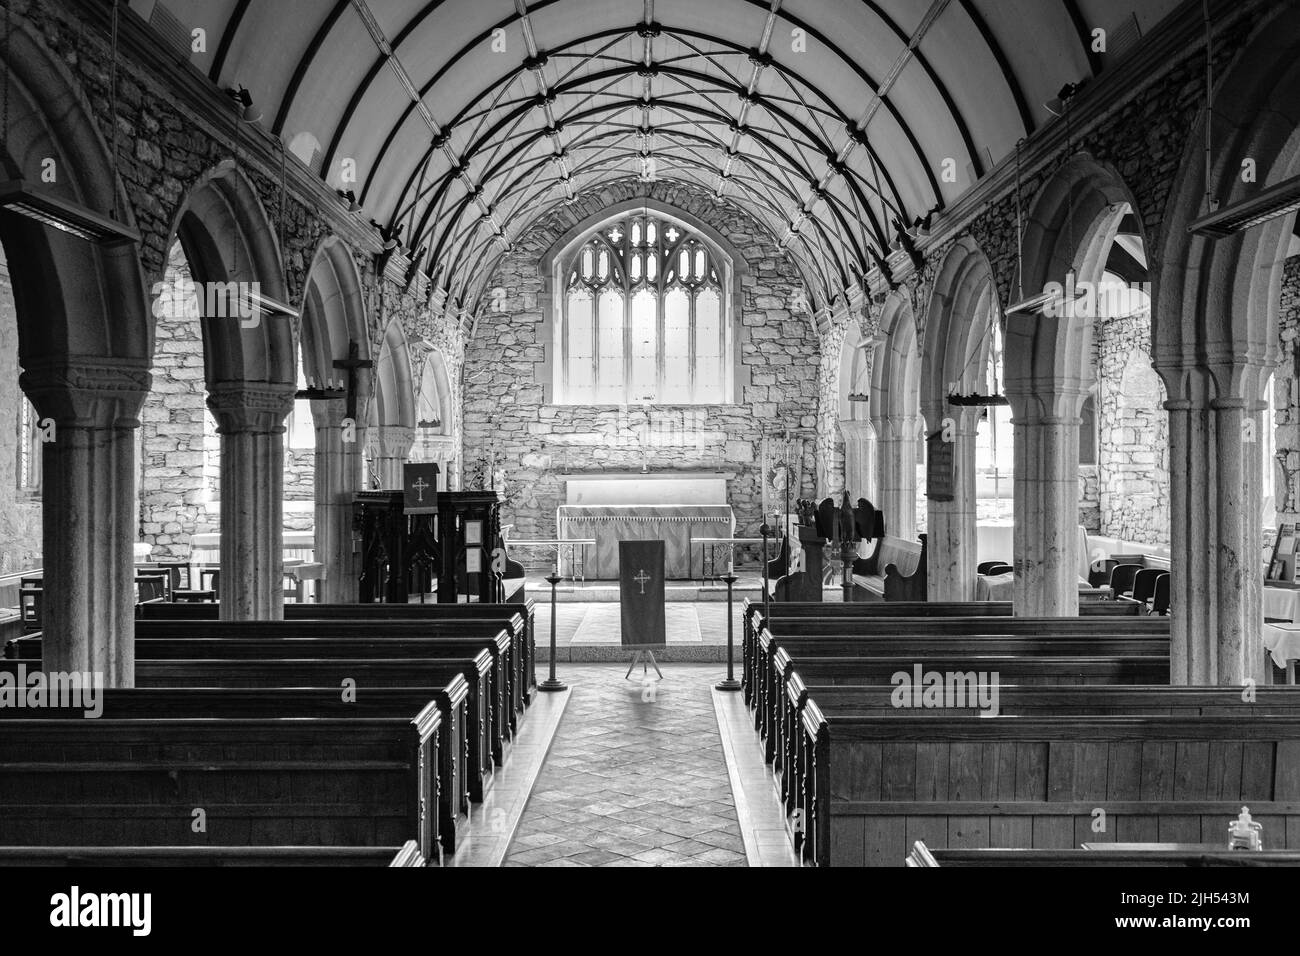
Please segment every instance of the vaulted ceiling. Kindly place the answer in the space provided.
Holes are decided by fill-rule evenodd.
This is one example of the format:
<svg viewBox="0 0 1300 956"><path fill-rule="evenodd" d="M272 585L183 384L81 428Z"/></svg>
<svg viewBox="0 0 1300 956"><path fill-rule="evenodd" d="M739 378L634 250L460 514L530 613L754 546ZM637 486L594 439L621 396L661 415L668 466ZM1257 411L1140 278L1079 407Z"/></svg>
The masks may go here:
<svg viewBox="0 0 1300 956"><path fill-rule="evenodd" d="M295 0L169 0L160 14L155 0L132 0L132 7L152 22L208 31L207 50L190 57L220 87L247 86L269 129L331 185L355 191L367 216L390 228L401 225L405 247L453 301L472 309L491 265L541 213L603 182L635 175L691 182L741 206L765 225L801 266L817 306L833 303L857 283L896 237L895 219L907 224L953 202L1022 138L1053 118L1045 106L1063 85L1096 76L1178 5L1177 0ZM1093 52L1093 30L1106 29L1106 53Z"/></svg>

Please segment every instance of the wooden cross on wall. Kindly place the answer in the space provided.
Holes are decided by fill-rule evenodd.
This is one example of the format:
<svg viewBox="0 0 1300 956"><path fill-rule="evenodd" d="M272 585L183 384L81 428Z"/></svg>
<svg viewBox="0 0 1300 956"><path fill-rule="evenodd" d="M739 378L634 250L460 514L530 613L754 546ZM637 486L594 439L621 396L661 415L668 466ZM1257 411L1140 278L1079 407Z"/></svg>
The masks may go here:
<svg viewBox="0 0 1300 956"><path fill-rule="evenodd" d="M363 360L359 358L359 344L353 339L349 344L349 351L348 358L343 360L334 360L333 367L347 371L346 403L346 416L356 422L357 416L358 369L373 369L375 363L370 360Z"/></svg>

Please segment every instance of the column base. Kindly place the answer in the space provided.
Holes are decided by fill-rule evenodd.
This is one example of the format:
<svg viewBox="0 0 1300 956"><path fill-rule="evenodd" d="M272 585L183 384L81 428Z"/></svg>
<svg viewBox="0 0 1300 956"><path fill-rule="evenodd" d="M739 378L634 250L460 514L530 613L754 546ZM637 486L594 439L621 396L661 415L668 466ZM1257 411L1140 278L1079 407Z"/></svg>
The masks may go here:
<svg viewBox="0 0 1300 956"><path fill-rule="evenodd" d="M742 690L742 684L733 678L723 680L714 685L715 690L732 692Z"/></svg>
<svg viewBox="0 0 1300 956"><path fill-rule="evenodd" d="M537 684L537 690L540 692L556 692L563 691L568 689L568 685L558 679L548 679Z"/></svg>

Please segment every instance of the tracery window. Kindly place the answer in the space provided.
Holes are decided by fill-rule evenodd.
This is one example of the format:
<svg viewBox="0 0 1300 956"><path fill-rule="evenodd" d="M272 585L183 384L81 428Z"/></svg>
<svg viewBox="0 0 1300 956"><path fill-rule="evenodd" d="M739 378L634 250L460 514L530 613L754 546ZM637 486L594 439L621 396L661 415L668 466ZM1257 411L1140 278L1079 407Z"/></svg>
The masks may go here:
<svg viewBox="0 0 1300 956"><path fill-rule="evenodd" d="M562 263L563 315L558 340L561 356L558 401L567 404L711 404L731 402L731 338L728 320L726 267L702 239L677 223L653 217L633 216L594 230Z"/></svg>

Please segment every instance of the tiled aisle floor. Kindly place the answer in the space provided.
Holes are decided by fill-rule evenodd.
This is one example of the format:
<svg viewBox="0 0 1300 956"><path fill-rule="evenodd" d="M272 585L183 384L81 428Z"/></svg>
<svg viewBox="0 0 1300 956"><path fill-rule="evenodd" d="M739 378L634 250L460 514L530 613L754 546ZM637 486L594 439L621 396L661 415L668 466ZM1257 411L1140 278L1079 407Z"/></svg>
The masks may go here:
<svg viewBox="0 0 1300 956"><path fill-rule="evenodd" d="M640 668L626 681L626 663L567 665L561 676L572 687L572 696L505 860L507 866L744 866L745 854L710 689L720 676L717 665L662 664L663 681L643 681Z"/></svg>

